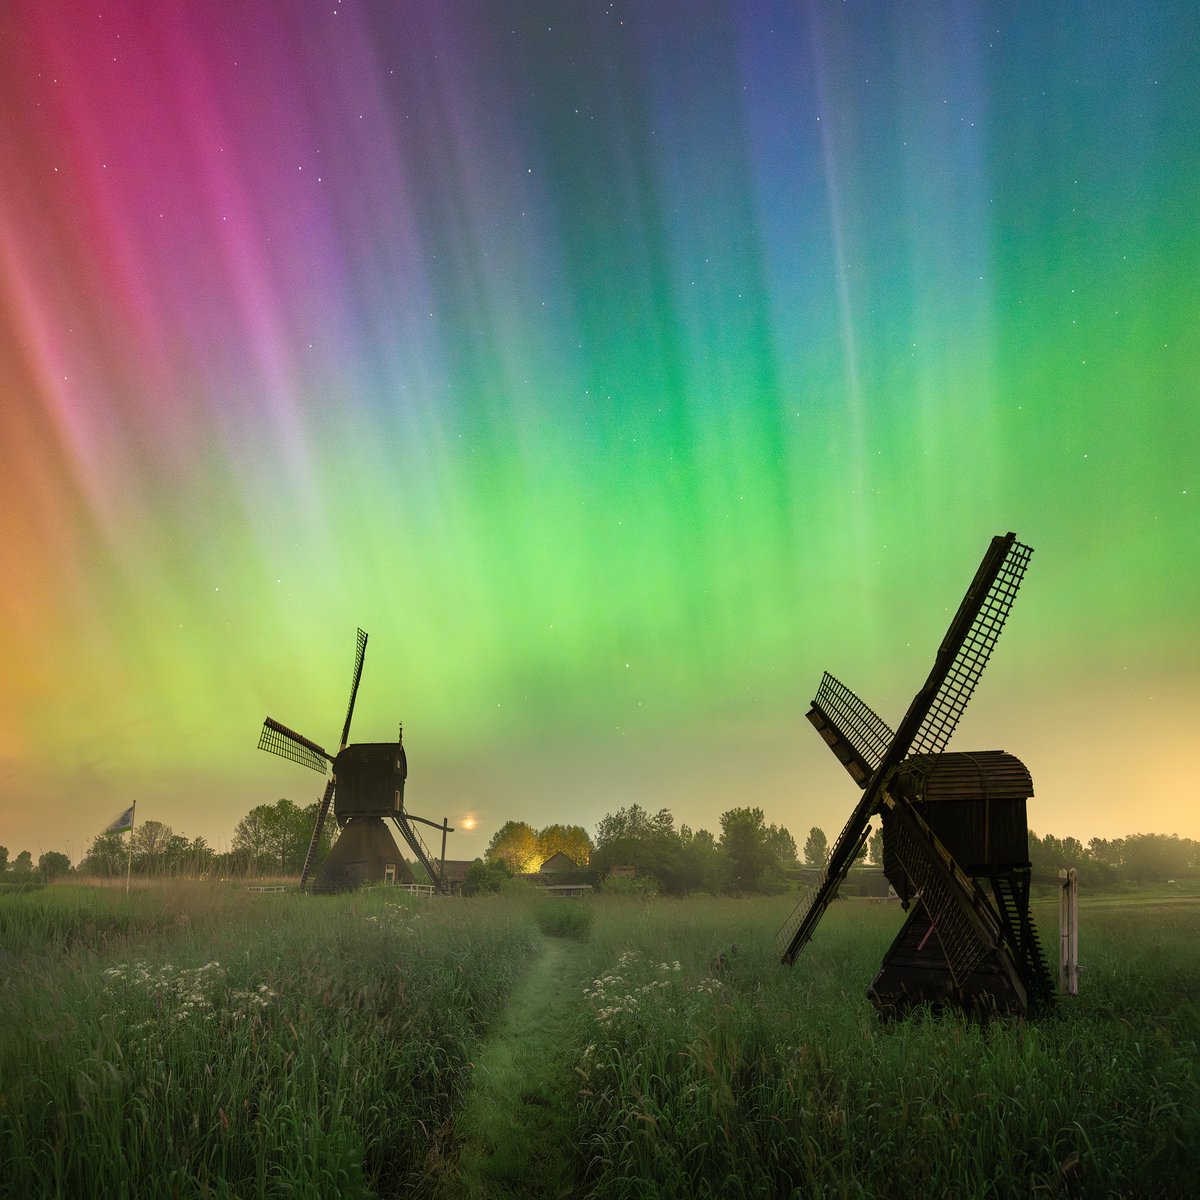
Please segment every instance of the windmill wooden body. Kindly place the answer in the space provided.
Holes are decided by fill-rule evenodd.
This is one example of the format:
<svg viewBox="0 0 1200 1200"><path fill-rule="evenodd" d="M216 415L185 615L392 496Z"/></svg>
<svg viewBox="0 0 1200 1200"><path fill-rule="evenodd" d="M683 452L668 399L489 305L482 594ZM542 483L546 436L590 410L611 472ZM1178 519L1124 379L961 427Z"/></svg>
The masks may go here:
<svg viewBox="0 0 1200 1200"><path fill-rule="evenodd" d="M385 821L391 820L436 889L443 890L446 834L453 831L445 820L439 823L408 813L403 802L408 763L401 732L397 742L349 744L350 729L363 668L368 635L359 628L350 697L338 754L332 755L318 744L269 717L264 722L258 747L329 776L318 809L301 874L300 887L305 888L312 873L324 826L331 808L341 832L317 874L313 891L344 891L370 881L413 883L413 877ZM442 832L440 860L427 847L413 823L425 824Z"/></svg>
<svg viewBox="0 0 1200 1200"><path fill-rule="evenodd" d="M869 836L873 816L882 822L885 873L910 913L867 994L882 1012L900 1012L916 1004L955 1004L975 1010L1023 1013L1049 1005L1054 991L1029 910L1030 868L1027 845L1026 803L1033 785L1025 765L1006 752L946 753L945 748L966 707L1004 625L1032 553L1010 533L993 539L936 655L933 668L895 732L856 695L831 675L825 675L807 716L864 793L831 850L827 871L780 930L776 941L784 964L794 963Z"/></svg>

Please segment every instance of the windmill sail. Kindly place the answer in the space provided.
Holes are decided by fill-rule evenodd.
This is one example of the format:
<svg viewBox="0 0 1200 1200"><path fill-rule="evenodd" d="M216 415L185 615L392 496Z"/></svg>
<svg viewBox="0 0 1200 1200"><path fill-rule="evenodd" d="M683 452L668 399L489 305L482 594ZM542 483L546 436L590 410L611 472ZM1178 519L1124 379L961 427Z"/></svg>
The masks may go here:
<svg viewBox="0 0 1200 1200"><path fill-rule="evenodd" d="M357 631L356 655L350 695L347 712L342 732L340 747L344 749L349 742L350 729L356 698L361 679L368 636L360 627Z"/></svg>
<svg viewBox="0 0 1200 1200"><path fill-rule="evenodd" d="M1032 554L1031 548L1016 541L1012 533L995 539L939 652L939 658L952 655L950 664L941 680L912 741L912 753L938 753L946 746L980 678L1007 619ZM973 594L981 589L983 593L982 601L965 613ZM964 635L951 641L951 636L960 625L966 625Z"/></svg>
<svg viewBox="0 0 1200 1200"><path fill-rule="evenodd" d="M320 802L301 873L299 886L301 890L305 888L319 847L323 830L336 790L336 775L329 779ZM339 752L345 749L348 743L353 712L362 674L368 637L367 632L357 628L355 663L352 678L352 683L346 716L342 732Z"/></svg>
<svg viewBox="0 0 1200 1200"><path fill-rule="evenodd" d="M269 717L264 722L258 744L258 748L292 761L325 775L333 758L322 747Z"/></svg>
<svg viewBox="0 0 1200 1200"><path fill-rule="evenodd" d="M864 788L878 767L895 735L885 722L854 693L829 673L825 674L807 717L860 786Z"/></svg>
<svg viewBox="0 0 1200 1200"><path fill-rule="evenodd" d="M922 752L931 744L940 750L951 734L968 702L1007 617L1031 552L1010 534L994 537L943 639L926 682L914 698L893 739L882 752L869 777L862 796L833 847L823 878L803 899L777 934L777 948L784 963L791 965L809 939L826 908L832 902L870 831L869 817L877 811L889 779L920 736ZM854 747L864 765L871 765L864 752L875 754L879 743L868 735L853 743L842 729L842 743ZM854 703L843 706L850 714L867 707L850 693ZM876 739L881 731L868 723L869 731Z"/></svg>

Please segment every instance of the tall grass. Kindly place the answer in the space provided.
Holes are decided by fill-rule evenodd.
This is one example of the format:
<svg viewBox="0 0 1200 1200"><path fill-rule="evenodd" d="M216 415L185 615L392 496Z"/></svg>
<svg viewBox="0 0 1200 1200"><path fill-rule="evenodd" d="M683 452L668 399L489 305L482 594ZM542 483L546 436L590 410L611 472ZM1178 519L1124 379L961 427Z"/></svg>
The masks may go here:
<svg viewBox="0 0 1200 1200"><path fill-rule="evenodd" d="M472 1194L501 1173L520 1195L518 1138L460 1157L457 1140L504 1103L517 1115L553 1105L538 1152L574 1169L573 1195L612 1198L831 1196L842 1197L1193 1196L1200 1163L1200 904L1085 905L1082 924L1083 993L1038 1022L974 1023L951 1014L882 1023L863 996L901 919L894 907L851 902L834 906L793 970L779 968L772 939L789 901L600 899L537 904L517 895L474 901L405 901L391 888L337 899L248 894L239 888L167 885L131 895L57 887L0 900L0 1196L346 1197ZM561 942L526 980L486 1058L481 1044L538 944L538 927ZM474 1086L479 1062L495 1075L504 1049L517 1065L509 1092ZM541 1033L545 1052L517 1061Z"/></svg>
<svg viewBox="0 0 1200 1200"><path fill-rule="evenodd" d="M1196 909L1152 930L1101 917L1089 929L1086 995L1042 1022L998 1021L984 1026L953 1015L880 1023L863 994L898 923L895 910L856 905L836 906L793 971L779 969L769 937L787 908L772 903L700 904L610 909L593 934L593 976L579 1030L581 1086L576 1133L589 1161L587 1191L597 1197L834 1196L860 1197L1179 1196L1194 1195L1200 1113L1195 982L1200 966Z"/></svg>
<svg viewBox="0 0 1200 1200"><path fill-rule="evenodd" d="M209 889L135 897L128 907L112 897L20 897L21 908L5 907L0 978L0 1193L7 1196L369 1196L417 1187L440 1169L452 1117L470 1083L471 1056L534 945L532 927L521 909L411 902L378 893L334 900Z"/></svg>

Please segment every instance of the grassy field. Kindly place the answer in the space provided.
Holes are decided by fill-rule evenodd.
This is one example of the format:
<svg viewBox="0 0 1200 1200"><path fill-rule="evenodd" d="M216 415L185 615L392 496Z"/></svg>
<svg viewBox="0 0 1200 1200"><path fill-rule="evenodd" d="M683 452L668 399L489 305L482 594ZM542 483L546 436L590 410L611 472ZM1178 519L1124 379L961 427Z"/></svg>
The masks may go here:
<svg viewBox="0 0 1200 1200"><path fill-rule="evenodd" d="M895 906L851 901L834 906L794 970L778 967L771 942L790 900L541 901L510 895L485 900L410 901L387 888L336 899L252 893L228 885L166 885L133 893L63 886L0 899L0 1196L368 1197L372 1196L833 1197L1194 1196L1200 1161L1200 896L1146 892L1084 900L1081 928L1082 994L1037 1023L923 1017L881 1024L863 995L901 918ZM1036 914L1052 944L1057 910L1047 905Z"/></svg>

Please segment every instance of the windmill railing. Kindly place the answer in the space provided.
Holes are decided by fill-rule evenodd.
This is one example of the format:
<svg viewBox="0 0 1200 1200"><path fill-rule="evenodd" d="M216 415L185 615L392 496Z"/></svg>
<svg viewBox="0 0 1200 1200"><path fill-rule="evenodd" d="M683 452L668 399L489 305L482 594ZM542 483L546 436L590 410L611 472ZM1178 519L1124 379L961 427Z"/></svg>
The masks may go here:
<svg viewBox="0 0 1200 1200"><path fill-rule="evenodd" d="M439 823L401 811L394 818L396 823L420 864L425 870L433 886L440 891L445 891L445 882L441 863L430 850L412 823L417 822L442 831L443 835L443 858L444 854L446 834L454 831L445 819Z"/></svg>
<svg viewBox="0 0 1200 1200"><path fill-rule="evenodd" d="M303 865L299 884L301 891L305 889L312 870L321 840L324 825L328 815L335 788L335 781L332 776L327 782L317 813Z"/></svg>

